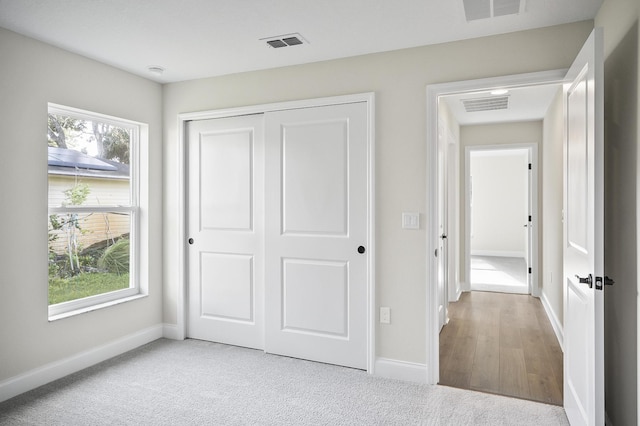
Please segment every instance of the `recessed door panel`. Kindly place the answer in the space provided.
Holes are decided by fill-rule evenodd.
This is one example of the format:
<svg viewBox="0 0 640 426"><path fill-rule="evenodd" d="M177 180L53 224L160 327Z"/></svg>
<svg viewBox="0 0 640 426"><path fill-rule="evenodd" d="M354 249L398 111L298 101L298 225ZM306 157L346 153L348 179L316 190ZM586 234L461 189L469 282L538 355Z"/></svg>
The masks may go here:
<svg viewBox="0 0 640 426"><path fill-rule="evenodd" d="M348 337L348 265L344 262L322 262L298 259L283 259L282 294L283 317L282 330L293 332L308 333L314 333L328 337Z"/></svg>
<svg viewBox="0 0 640 426"><path fill-rule="evenodd" d="M568 241L573 247L586 253L587 241L586 241L588 197L587 186L588 179L587 162L587 131L586 88L587 84L584 73L567 93L567 106L568 120L567 139L568 183L568 187L572 189L567 195L567 209Z"/></svg>
<svg viewBox="0 0 640 426"><path fill-rule="evenodd" d="M254 308L254 280L253 255L234 255L214 253L201 253L201 274L200 278L201 288L201 315L221 319L249 322L253 322Z"/></svg>
<svg viewBox="0 0 640 426"><path fill-rule="evenodd" d="M347 164L348 143L347 123L344 119L335 121L288 124L282 126L282 160L283 178L282 199L284 204L282 221L284 233L309 233L343 235L347 232L347 199L348 195Z"/></svg>
<svg viewBox="0 0 640 426"><path fill-rule="evenodd" d="M199 149L200 191L200 211L201 229L229 229L250 230L252 225L252 175L253 131L249 129L237 129L232 131L200 133Z"/></svg>

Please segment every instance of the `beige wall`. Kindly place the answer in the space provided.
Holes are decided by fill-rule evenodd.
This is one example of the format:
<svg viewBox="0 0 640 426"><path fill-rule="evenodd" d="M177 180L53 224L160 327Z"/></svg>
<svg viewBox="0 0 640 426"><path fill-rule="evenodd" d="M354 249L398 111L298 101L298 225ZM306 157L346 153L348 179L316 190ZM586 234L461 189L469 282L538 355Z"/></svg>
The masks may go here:
<svg viewBox="0 0 640 426"><path fill-rule="evenodd" d="M542 259L540 273L541 298L546 300L560 326L563 325L563 227L562 219L563 201L563 155L564 123L562 91L560 87L555 97L548 109L543 122L543 139L541 157L542 161L541 176L542 183L541 190L540 207L542 214L541 228L543 237L541 243Z"/></svg>
<svg viewBox="0 0 640 426"><path fill-rule="evenodd" d="M542 121L530 121L526 122L520 122L480 125L474 125L462 126L460 132L461 149L460 178L461 186L460 203L461 207L460 220L461 237L460 254L462 261L460 274L462 282L465 282L465 288L469 288L468 280L466 276L464 263L468 252L464 238L466 234L466 222L465 207L467 202L466 197L467 190L465 176L465 153L466 147L477 146L531 143L538 145L538 156L540 153L540 144L542 140ZM539 228L538 236L539 241L543 238ZM541 172L537 175L540 179ZM541 258L540 252L538 258Z"/></svg>
<svg viewBox="0 0 640 426"><path fill-rule="evenodd" d="M420 231L404 232L400 226L401 211L419 211L427 221L431 212L426 212L426 98L425 89L428 84L564 68L569 66L592 29L592 21L498 36L282 68L164 85L164 264L164 322L175 324L177 320L179 280L177 241L180 211L178 177L177 117L178 113L374 91L376 96L376 295L378 304L392 308L392 325L377 329L377 356L419 363L426 362L426 236L424 226Z"/></svg>
<svg viewBox="0 0 640 426"><path fill-rule="evenodd" d="M640 177L638 142L640 142L638 123L640 119L639 94L638 90L640 46L638 24L640 3L636 0L605 0L596 20L596 25L604 28L605 45L605 273L616 281L615 285L605 289L605 409L613 425L637 424L638 420L638 328L638 251L639 237L638 216L640 201L638 181Z"/></svg>
<svg viewBox="0 0 640 426"><path fill-rule="evenodd" d="M113 68L0 28L0 126L2 130L0 164L0 222L3 240L0 251L0 382L54 362L72 357L161 323L161 262L161 176L162 152L159 148L161 139L161 110L162 94L160 85ZM151 188L149 218L151 235L149 261L155 267L150 269L150 295L146 298L52 322L47 321L47 145L46 138L48 102L56 103L147 123L150 131L150 172Z"/></svg>

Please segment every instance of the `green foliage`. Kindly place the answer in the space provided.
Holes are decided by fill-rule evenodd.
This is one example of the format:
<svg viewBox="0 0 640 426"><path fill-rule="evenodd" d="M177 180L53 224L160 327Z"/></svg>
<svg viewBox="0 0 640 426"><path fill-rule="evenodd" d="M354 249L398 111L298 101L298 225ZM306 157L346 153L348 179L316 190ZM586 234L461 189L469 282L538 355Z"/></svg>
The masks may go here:
<svg viewBox="0 0 640 426"><path fill-rule="evenodd" d="M128 129L117 127L107 123L92 121L61 115L48 114L48 129L47 138L48 146L77 150L86 154L88 150L87 143L95 143L98 157L130 165L130 156L129 152L130 142L130 133Z"/></svg>
<svg viewBox="0 0 640 426"><path fill-rule="evenodd" d="M52 147L67 148L67 138L84 131L86 122L82 120L66 116L52 114L48 114L48 134L47 132L48 146Z"/></svg>
<svg viewBox="0 0 640 426"><path fill-rule="evenodd" d="M62 204L67 205L78 206L83 204L86 200L90 192L89 186L85 183L76 183L73 187L64 191L66 198L66 202Z"/></svg>
<svg viewBox="0 0 640 426"><path fill-rule="evenodd" d="M130 164L130 156L129 152L130 144L130 137L129 132L125 129L117 127L111 127L108 133L105 134L103 140L103 157L107 159L117 161L126 164Z"/></svg>
<svg viewBox="0 0 640 426"><path fill-rule="evenodd" d="M95 273L84 273L67 279L56 277L49 277L49 303L50 305L110 292L130 287L129 274Z"/></svg>
<svg viewBox="0 0 640 426"><path fill-rule="evenodd" d="M98 267L111 273L120 274L124 274L129 272L129 258L130 260L129 252L130 246L128 238L120 238L117 242L106 249L98 261Z"/></svg>

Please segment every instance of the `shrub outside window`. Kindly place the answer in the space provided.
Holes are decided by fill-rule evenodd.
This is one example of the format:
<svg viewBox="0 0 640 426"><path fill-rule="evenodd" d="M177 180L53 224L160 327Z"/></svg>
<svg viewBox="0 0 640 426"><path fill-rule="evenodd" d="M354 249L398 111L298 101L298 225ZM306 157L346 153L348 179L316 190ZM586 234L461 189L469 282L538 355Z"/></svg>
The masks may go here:
<svg viewBox="0 0 640 426"><path fill-rule="evenodd" d="M139 204L139 153L141 124L72 108L49 104L47 141L48 159L48 287L50 319L71 312L89 310L93 307L140 294L138 274Z"/></svg>

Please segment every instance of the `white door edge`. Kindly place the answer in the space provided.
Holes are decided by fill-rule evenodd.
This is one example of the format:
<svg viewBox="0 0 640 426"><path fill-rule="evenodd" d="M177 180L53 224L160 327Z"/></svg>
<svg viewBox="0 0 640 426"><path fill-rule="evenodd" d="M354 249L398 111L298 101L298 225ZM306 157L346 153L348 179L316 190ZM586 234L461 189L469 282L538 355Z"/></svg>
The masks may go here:
<svg viewBox="0 0 640 426"><path fill-rule="evenodd" d="M437 193L438 183L437 179L438 139L438 100L440 96L471 91L487 90L498 87L503 88L550 84L562 84L565 80L567 69L563 69L480 79L452 82L429 85L426 88L426 130L427 158L426 211L437 211L438 207ZM437 273L437 259L433 255L438 243L438 225L436 215L429 215L426 236L427 269L426 278L426 341L427 377L426 382L430 384L437 384L439 380L439 333Z"/></svg>
<svg viewBox="0 0 640 426"><path fill-rule="evenodd" d="M178 265L175 279L177 283L176 306L176 339L183 340L187 335L187 267L186 238L187 214L186 195L187 173L185 156L187 139L186 134L186 126L189 121L257 114L275 111L352 103L367 103L367 206L368 212L367 235L369 243L367 250L367 348L367 372L373 375L376 354L375 293L375 145L375 92L357 94L273 103L177 114L177 143L178 199L175 211L178 225L177 239Z"/></svg>

